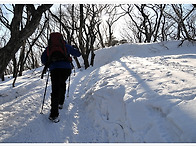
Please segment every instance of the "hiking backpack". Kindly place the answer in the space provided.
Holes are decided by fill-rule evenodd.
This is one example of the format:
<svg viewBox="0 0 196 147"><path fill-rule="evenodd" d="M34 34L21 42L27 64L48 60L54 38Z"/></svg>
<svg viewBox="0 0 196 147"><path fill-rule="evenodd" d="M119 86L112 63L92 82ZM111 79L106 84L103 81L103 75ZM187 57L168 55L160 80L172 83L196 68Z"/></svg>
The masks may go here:
<svg viewBox="0 0 196 147"><path fill-rule="evenodd" d="M47 61L46 65L45 65L41 75L41 79L43 79L44 74L46 73L47 69L52 62L62 61L66 61L71 63L72 67L73 66L72 62L72 58L68 55L67 50L65 46L65 42L61 33L55 32L50 34L50 38L48 42L48 47L46 48L46 52L48 57L48 61Z"/></svg>
<svg viewBox="0 0 196 147"><path fill-rule="evenodd" d="M72 58L67 54L67 50L65 46L65 42L61 33L55 32L50 34L50 38L48 42L48 46L46 50L47 51L47 55L49 60L49 64L50 63L58 61L65 61L72 62Z"/></svg>

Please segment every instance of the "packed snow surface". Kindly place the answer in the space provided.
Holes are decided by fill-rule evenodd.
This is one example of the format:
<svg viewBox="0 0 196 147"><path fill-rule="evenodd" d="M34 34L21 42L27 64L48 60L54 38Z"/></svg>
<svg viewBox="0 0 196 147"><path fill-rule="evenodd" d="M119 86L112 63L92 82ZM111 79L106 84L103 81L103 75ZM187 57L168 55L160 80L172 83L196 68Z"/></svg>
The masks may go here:
<svg viewBox="0 0 196 147"><path fill-rule="evenodd" d="M131 143L135 142L144 143L159 142L157 143L168 142L182 143L181 142L191 143L196 142L196 44L185 41L181 46L177 46L182 42L178 41L165 42L148 44L126 44L108 48L101 49L95 52L95 65L86 70L82 69L76 69L76 73L71 75L69 97L66 96L64 107L60 112L60 122L55 124L49 121L51 84L49 80L43 112L45 114L40 114L47 75L42 80L40 77L43 67L33 70L24 72L24 76L18 77L14 89L12 86L13 79L6 75L6 80L0 83L0 142L8 143L39 142L61 142L65 143L72 142L82 143L80 142L90 143L127 142Z"/></svg>

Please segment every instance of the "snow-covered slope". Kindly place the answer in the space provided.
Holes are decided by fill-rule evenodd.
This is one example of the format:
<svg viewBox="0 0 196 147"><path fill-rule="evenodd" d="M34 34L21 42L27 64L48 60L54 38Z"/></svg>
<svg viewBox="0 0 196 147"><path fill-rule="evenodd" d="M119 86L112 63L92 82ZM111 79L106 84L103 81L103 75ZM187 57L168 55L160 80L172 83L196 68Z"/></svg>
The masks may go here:
<svg viewBox="0 0 196 147"><path fill-rule="evenodd" d="M44 109L44 115L40 114L41 105L45 86L46 78L42 81L40 78L42 67L33 71L26 71L23 76L17 79L16 87L12 88L11 84L13 80L7 77L5 82L0 82L0 142L196 142L196 78L196 45L186 41L181 47L178 47L179 41L166 42L149 44L126 44L96 51L95 63L94 67L91 67L86 70L81 69L76 71L76 76L72 74L71 81L69 98L66 98L64 110L60 110L60 122L56 124L52 123L47 119L50 109L50 100L51 84L49 81Z"/></svg>

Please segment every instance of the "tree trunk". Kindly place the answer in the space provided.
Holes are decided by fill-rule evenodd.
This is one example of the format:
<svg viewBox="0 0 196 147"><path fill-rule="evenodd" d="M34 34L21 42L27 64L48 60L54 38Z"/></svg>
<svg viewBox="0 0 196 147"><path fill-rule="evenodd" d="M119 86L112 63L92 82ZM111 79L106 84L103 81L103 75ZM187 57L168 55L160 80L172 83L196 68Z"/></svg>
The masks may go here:
<svg viewBox="0 0 196 147"><path fill-rule="evenodd" d="M26 45L25 41L24 44L22 46L20 55L19 64L18 62L19 66L17 67L20 67L19 72L19 76L22 76L22 72L24 71L24 63L25 49L25 43Z"/></svg>
<svg viewBox="0 0 196 147"><path fill-rule="evenodd" d="M102 35L100 29L101 28L99 28L101 23L100 23L97 25L98 35L100 39L99 41L100 43L102 48L105 48L105 46Z"/></svg>
<svg viewBox="0 0 196 147"><path fill-rule="evenodd" d="M88 57L88 55L85 50L83 40L82 41L83 37L82 39L83 35L83 31L82 33L84 27L84 23L83 8L83 4L80 4L80 20L79 35L79 48L81 49L82 55L84 62L85 68L86 70L89 66Z"/></svg>
<svg viewBox="0 0 196 147"><path fill-rule="evenodd" d="M95 54L93 50L91 52L91 60L90 65L93 66L94 64L94 62Z"/></svg>
<svg viewBox="0 0 196 147"><path fill-rule="evenodd" d="M2 81L5 81L4 74L2 74L2 78L1 76Z"/></svg>
<svg viewBox="0 0 196 147"><path fill-rule="evenodd" d="M13 62L13 77L14 79L17 75L17 62L15 56L12 58Z"/></svg>
<svg viewBox="0 0 196 147"><path fill-rule="evenodd" d="M11 33L11 37L7 44L2 48L0 50L0 77L1 77L11 59L13 58L15 54L23 44L24 40L25 40L30 36L31 36L39 24L40 21L43 13L44 12L49 9L52 5L53 4L43 4L39 6L38 6L37 10L32 11L32 15L31 19L21 31L20 29L20 25L22 18L22 14L24 5L20 5L16 4L15 7L14 12L14 16L11 23L11 30L10 28Z"/></svg>
<svg viewBox="0 0 196 147"><path fill-rule="evenodd" d="M77 68L81 68L81 66L79 62L77 57L73 57L77 65Z"/></svg>

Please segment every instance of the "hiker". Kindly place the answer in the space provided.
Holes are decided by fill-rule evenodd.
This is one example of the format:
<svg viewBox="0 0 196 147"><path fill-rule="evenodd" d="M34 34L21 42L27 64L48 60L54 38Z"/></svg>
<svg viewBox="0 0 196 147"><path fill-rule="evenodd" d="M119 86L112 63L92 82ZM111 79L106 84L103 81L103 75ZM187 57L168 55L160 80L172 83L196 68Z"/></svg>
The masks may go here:
<svg viewBox="0 0 196 147"><path fill-rule="evenodd" d="M48 41L48 46L42 54L41 59L42 63L46 66L47 64L50 71L51 81L52 86L51 101L51 108L49 118L51 121L58 122L59 120L58 115L59 117L59 110L57 109L62 109L64 104L66 87L66 81L70 75L73 67L72 66L72 60L70 56L70 54L73 56L79 57L81 54L79 50L68 44L66 42L63 38L62 34L58 33L59 32L55 32L50 34L50 37Z"/></svg>

